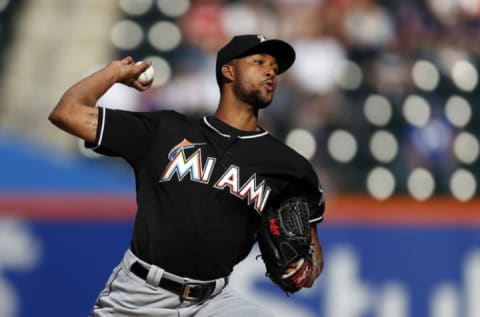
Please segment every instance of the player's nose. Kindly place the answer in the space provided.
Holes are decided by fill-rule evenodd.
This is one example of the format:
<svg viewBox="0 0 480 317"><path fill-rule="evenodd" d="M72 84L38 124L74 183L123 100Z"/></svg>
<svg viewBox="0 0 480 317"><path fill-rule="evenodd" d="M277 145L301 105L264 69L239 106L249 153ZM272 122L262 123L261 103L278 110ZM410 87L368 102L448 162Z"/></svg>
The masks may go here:
<svg viewBox="0 0 480 317"><path fill-rule="evenodd" d="M265 72L265 76L267 76L267 78L271 78L272 79L276 77L277 71L275 66L267 66Z"/></svg>

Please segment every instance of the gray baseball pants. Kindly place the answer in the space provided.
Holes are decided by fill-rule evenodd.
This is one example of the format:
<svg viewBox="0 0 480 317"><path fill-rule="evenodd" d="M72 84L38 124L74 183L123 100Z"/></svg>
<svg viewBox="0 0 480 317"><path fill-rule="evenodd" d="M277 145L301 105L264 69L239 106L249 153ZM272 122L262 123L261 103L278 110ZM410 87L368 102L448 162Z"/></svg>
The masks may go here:
<svg viewBox="0 0 480 317"><path fill-rule="evenodd" d="M127 250L122 261L113 271L105 287L100 294L91 313L91 317L130 317L135 316L150 317L218 317L222 316L237 317L272 316L259 307L243 299L232 289L227 284L225 278L215 280L216 286L211 296L205 300L198 302L182 301L178 295L156 286L164 274L173 275L156 266L146 263L134 255L131 251ZM140 262L144 267L149 268L146 281L139 277L130 271L131 266L136 261ZM203 282L198 280L186 279L176 276L180 280L186 280L190 282Z"/></svg>

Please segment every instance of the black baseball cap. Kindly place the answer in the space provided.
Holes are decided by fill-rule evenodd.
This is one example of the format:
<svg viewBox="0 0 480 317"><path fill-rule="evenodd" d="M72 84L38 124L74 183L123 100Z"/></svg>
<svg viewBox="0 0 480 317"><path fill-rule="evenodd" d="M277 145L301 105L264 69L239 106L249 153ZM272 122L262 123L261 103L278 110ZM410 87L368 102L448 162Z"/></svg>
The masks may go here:
<svg viewBox="0 0 480 317"><path fill-rule="evenodd" d="M243 35L234 36L231 41L221 48L217 54L216 65L216 79L219 86L222 78L221 67L232 60L236 58L244 57L252 54L265 53L275 57L278 64L278 72L279 74L287 70L294 62L296 54L292 46L284 41L276 39L267 39L264 35L251 34Z"/></svg>

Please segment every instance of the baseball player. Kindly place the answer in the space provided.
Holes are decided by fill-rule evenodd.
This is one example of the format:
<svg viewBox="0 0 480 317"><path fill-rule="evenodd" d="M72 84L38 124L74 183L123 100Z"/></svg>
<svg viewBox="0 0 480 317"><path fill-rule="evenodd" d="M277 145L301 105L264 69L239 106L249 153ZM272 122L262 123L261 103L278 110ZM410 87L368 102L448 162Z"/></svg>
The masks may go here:
<svg viewBox="0 0 480 317"><path fill-rule="evenodd" d="M130 57L115 61L75 84L66 91L50 115L49 120L60 128L84 140L86 146L101 154L122 157L133 167L136 183L137 211L131 243L121 262L114 270L94 306L91 316L270 316L267 312L241 298L228 286L228 278L234 266L247 256L255 242L262 213L287 197L303 194L316 203L308 219L311 231L314 264L302 286L310 287L321 272L323 264L322 250L317 235L316 226L323 218L323 198L315 172L308 161L257 125L258 111L271 103L277 83L277 76L285 71L294 63L295 50L286 42L257 35L241 35L235 37L217 53L216 77L221 93L218 108L214 115L201 118L191 118L174 111L161 111L142 113L96 107L97 100L116 82L144 91L152 85L139 82L138 76L150 66L149 62L138 64Z"/></svg>

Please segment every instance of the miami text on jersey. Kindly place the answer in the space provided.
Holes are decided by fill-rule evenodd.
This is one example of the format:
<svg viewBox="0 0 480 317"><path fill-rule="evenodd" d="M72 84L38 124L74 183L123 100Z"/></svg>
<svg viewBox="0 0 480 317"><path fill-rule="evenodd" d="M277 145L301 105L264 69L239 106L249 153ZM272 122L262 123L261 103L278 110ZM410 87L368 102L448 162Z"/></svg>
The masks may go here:
<svg viewBox="0 0 480 317"><path fill-rule="evenodd" d="M182 181L188 173L190 176L190 181L194 181L208 185L216 163L216 158L211 157L207 157L204 164L202 166L202 151L200 147L192 154L187 157L185 153L185 149L191 149L206 143L193 143L185 139L172 148L168 155L170 161L162 173L159 182L163 182L170 181L175 174L177 174L178 180ZM253 204L254 209L261 215L271 191L263 179L257 186L257 177L255 172L243 185L240 185L240 167L231 164L226 170L213 184L214 188L222 190L228 188L231 194L241 199L247 199L248 206Z"/></svg>

